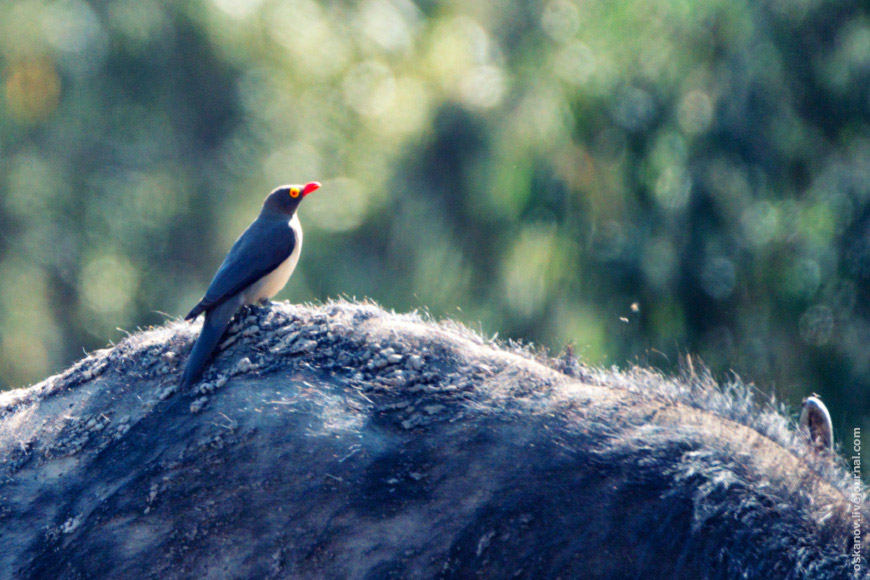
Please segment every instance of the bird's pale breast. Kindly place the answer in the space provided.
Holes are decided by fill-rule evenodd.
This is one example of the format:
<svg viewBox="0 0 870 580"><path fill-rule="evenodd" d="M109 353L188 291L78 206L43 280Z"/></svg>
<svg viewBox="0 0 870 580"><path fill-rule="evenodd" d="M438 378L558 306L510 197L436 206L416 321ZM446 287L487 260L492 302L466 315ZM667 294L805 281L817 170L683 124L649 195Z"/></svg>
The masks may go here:
<svg viewBox="0 0 870 580"><path fill-rule="evenodd" d="M275 269L247 288L243 293L244 303L251 304L261 300L270 298L276 294L285 286L297 264L301 251L303 235L298 216L294 215L290 222L290 226L293 230L296 238L294 247L290 255Z"/></svg>

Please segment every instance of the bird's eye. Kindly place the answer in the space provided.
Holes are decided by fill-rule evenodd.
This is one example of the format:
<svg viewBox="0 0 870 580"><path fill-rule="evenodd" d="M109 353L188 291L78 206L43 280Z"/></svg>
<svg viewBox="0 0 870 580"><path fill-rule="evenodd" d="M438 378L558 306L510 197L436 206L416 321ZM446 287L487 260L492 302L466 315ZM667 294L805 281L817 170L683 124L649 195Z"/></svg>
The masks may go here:
<svg viewBox="0 0 870 580"><path fill-rule="evenodd" d="M291 188L289 192L291 196L291 197L295 198L299 196L300 192L301 191L297 188Z"/></svg>

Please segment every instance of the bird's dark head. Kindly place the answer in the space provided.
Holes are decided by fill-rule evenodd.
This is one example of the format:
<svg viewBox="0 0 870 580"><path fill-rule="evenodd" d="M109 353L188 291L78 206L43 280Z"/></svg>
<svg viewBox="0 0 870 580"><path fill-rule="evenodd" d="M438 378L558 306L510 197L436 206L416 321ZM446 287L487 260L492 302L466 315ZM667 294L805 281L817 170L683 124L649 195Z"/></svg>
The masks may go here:
<svg viewBox="0 0 870 580"><path fill-rule="evenodd" d="M292 216L303 198L320 187L320 183L316 182L311 182L304 185L285 185L277 188L271 192L264 202L263 207L264 212L283 214L288 216Z"/></svg>

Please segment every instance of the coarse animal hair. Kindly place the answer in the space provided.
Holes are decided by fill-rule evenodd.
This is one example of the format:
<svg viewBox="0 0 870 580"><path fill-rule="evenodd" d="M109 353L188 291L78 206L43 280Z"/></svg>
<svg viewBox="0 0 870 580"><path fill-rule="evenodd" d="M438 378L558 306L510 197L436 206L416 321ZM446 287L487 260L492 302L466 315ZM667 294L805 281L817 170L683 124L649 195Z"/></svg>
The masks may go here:
<svg viewBox="0 0 870 580"><path fill-rule="evenodd" d="M585 366L568 352L557 358L533 347L495 342L453 321L436 322L426 315L391 313L374 304L340 300L318 305L250 307L236 317L203 381L190 391L179 391L176 376L197 329L176 322L135 334L36 386L0 395L1 524L0 576L27 578L123 577L125 573L171 578L207 575L218 567L236 577L451 578L867 578L868 547L852 552L853 522L870 520L866 493L835 454L818 450L801 435L781 404L763 400L735 376L722 385L689 357L677 377L634 366L626 371Z"/></svg>

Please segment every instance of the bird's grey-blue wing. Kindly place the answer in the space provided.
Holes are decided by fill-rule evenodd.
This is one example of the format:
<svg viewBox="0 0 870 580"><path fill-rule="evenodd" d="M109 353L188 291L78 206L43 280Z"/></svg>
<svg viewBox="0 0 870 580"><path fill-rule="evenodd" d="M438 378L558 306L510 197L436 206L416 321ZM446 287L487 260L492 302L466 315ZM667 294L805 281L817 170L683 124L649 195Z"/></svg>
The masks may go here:
<svg viewBox="0 0 870 580"><path fill-rule="evenodd" d="M295 234L288 221L278 220L265 220L257 219L236 241L216 273L203 298L185 318L193 319L200 313L215 307L243 290L276 268L290 256L297 242Z"/></svg>

